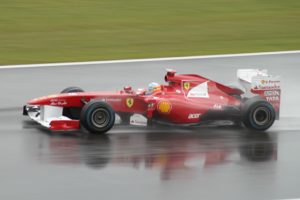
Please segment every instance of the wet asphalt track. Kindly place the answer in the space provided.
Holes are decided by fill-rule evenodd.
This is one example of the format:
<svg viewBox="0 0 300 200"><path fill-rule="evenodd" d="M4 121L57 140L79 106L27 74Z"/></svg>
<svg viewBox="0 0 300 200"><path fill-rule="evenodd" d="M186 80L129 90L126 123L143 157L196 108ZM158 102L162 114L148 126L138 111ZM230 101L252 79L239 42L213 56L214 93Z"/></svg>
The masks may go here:
<svg viewBox="0 0 300 200"><path fill-rule="evenodd" d="M111 64L65 67L14 69L0 69L0 191L0 199L20 199L24 200L57 199L170 199L275 199L300 198L300 111L299 103L300 65L300 54L259 56L228 58L200 59L177 61L169 61ZM182 73L198 73L228 84L235 80L236 69L258 67L269 69L272 74L282 75L282 120L277 122L266 134L254 134L241 129L235 129L230 127L173 129L169 128L148 129L141 127L131 127L117 126L105 137L99 137L78 132L53 134L32 123L21 115L21 106L30 98L57 92L70 85L80 86L86 90L117 90L128 84L135 88L144 86L153 81L162 82L165 68L173 68Z"/></svg>

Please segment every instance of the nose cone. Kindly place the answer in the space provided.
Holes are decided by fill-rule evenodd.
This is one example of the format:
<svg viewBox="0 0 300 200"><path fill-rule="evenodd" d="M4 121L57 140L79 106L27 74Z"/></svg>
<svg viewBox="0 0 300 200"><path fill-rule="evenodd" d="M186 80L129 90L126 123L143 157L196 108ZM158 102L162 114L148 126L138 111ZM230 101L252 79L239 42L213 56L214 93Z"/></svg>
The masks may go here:
<svg viewBox="0 0 300 200"><path fill-rule="evenodd" d="M48 96L44 96L30 100L28 103L30 105L50 105L51 103L51 99L55 98L58 96L56 95L50 95Z"/></svg>

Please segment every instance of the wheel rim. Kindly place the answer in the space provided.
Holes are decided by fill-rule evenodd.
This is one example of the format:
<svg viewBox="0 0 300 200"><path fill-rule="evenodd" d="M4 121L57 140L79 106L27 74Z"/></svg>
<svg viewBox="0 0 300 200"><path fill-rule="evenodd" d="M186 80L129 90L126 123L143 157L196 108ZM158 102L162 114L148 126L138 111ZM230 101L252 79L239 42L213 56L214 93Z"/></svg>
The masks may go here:
<svg viewBox="0 0 300 200"><path fill-rule="evenodd" d="M257 108L256 108L253 114L253 118L255 123L260 126L263 126L269 123L270 122L271 116L270 112L267 108L263 107L259 107Z"/></svg>
<svg viewBox="0 0 300 200"><path fill-rule="evenodd" d="M109 122L110 118L109 114L107 110L103 108L99 108L95 110L92 113L91 118L92 124L98 128L103 128L107 126Z"/></svg>

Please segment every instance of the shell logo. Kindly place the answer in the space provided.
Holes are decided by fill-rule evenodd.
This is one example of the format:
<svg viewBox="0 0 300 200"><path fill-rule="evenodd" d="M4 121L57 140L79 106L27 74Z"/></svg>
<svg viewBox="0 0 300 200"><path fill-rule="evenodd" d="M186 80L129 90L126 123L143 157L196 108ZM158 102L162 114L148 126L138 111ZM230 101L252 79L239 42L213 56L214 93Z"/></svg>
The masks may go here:
<svg viewBox="0 0 300 200"><path fill-rule="evenodd" d="M268 82L265 80L261 80L261 84L266 84Z"/></svg>
<svg viewBox="0 0 300 200"><path fill-rule="evenodd" d="M162 114L167 114L171 111L172 107L173 106L169 103L171 102L165 101L160 101L158 104L157 108L159 112L164 113Z"/></svg>

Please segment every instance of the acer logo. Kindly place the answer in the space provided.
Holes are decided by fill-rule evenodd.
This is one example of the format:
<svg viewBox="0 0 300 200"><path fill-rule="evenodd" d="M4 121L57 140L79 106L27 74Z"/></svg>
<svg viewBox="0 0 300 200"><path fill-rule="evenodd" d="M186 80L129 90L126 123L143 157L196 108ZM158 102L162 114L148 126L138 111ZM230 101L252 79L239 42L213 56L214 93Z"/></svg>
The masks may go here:
<svg viewBox="0 0 300 200"><path fill-rule="evenodd" d="M202 115L199 113L192 113L188 115L188 119L196 119L200 117Z"/></svg>

